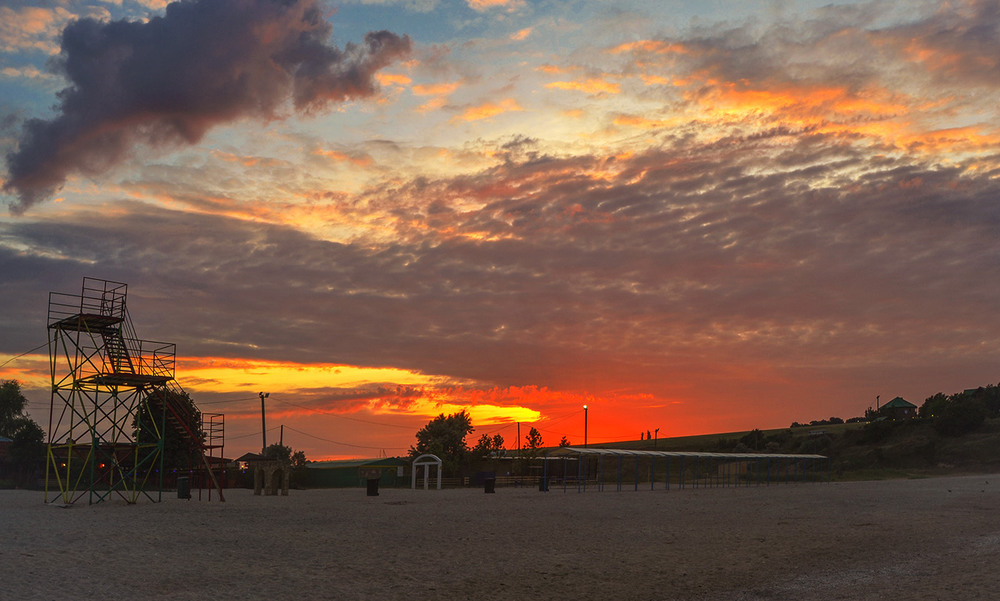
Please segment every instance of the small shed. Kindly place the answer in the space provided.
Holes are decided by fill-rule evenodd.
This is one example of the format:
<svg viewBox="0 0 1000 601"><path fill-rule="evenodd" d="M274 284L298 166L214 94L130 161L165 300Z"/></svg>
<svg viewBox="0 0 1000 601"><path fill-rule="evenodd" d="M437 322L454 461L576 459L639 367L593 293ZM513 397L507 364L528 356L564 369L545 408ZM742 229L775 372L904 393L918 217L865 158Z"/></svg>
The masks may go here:
<svg viewBox="0 0 1000 601"><path fill-rule="evenodd" d="M887 418L897 420L910 419L917 416L917 406L907 401L901 397L897 396L880 408L879 413Z"/></svg>
<svg viewBox="0 0 1000 601"><path fill-rule="evenodd" d="M376 472L380 474L379 485L385 487L394 487L407 485L406 469L409 464L405 459L396 457L371 459L355 459L309 462L306 467L305 486L319 488L366 487L368 475Z"/></svg>
<svg viewBox="0 0 1000 601"><path fill-rule="evenodd" d="M243 466L253 474L254 488L254 495L261 495L262 491L265 495L278 495L287 496L290 484L291 464L285 461L266 460L263 455L254 453L247 453L235 460L238 465Z"/></svg>

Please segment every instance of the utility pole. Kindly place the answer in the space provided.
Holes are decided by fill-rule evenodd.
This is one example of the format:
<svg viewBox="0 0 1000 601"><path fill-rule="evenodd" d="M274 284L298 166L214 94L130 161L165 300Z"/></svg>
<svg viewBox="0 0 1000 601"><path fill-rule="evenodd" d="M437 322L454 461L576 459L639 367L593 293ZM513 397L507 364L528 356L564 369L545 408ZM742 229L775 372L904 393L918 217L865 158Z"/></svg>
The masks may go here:
<svg viewBox="0 0 1000 601"><path fill-rule="evenodd" d="M587 448L587 429L588 409L587 405L583 405L584 413L584 447Z"/></svg>
<svg viewBox="0 0 1000 601"><path fill-rule="evenodd" d="M279 446L284 446L283 443L283 430L284 426L283 423L280 427L280 431Z"/></svg>
<svg viewBox="0 0 1000 601"><path fill-rule="evenodd" d="M262 431L262 455L264 454L267 446L266 441L265 407L265 403L264 400L269 397L269 393L261 392L260 391L259 396L261 400L261 409Z"/></svg>

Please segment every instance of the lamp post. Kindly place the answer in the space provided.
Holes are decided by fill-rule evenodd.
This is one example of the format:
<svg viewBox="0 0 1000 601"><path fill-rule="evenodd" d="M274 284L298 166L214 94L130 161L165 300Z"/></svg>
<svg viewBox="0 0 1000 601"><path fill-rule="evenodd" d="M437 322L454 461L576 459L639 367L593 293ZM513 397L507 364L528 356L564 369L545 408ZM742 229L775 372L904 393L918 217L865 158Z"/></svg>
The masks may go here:
<svg viewBox="0 0 1000 601"><path fill-rule="evenodd" d="M269 393L261 392L260 391L259 396L261 400L261 408L262 430L262 455L264 454L267 446L266 443L266 436L265 413L265 405L264 400L269 397Z"/></svg>
<svg viewBox="0 0 1000 601"><path fill-rule="evenodd" d="M584 447L587 448L587 433L588 413L588 409L587 405L583 405L584 413Z"/></svg>

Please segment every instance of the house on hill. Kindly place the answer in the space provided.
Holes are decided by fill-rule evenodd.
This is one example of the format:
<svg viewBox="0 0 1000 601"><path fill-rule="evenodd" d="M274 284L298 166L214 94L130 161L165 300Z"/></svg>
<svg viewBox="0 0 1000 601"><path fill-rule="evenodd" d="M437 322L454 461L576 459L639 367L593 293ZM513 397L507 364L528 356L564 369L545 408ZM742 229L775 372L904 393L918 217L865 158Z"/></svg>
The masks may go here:
<svg viewBox="0 0 1000 601"><path fill-rule="evenodd" d="M917 416L917 406L907 401L901 397L897 396L879 409L879 413L888 419L899 420L910 419Z"/></svg>

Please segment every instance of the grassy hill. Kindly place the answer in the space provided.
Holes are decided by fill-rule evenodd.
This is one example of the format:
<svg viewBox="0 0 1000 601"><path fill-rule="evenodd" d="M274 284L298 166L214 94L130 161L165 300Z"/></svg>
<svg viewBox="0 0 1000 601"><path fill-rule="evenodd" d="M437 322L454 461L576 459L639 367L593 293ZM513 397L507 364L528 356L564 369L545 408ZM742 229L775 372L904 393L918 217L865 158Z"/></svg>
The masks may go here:
<svg viewBox="0 0 1000 601"><path fill-rule="evenodd" d="M654 450L678 451L731 452L817 453L831 457L831 471L833 479L846 480L921 477L946 474L1000 472L1000 418L988 419L976 430L960 436L944 436L935 429L932 420L919 419L800 427L769 430L758 430L661 439L657 441L627 441L590 445L597 447Z"/></svg>

